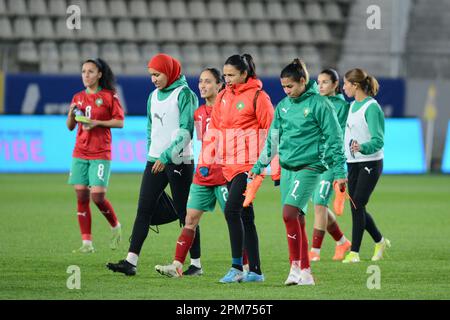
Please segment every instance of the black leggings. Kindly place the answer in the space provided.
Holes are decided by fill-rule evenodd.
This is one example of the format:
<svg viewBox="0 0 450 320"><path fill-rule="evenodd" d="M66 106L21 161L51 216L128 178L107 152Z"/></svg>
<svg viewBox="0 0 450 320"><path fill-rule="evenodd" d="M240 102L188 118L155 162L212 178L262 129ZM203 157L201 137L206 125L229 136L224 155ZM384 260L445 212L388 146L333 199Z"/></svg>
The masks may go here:
<svg viewBox="0 0 450 320"><path fill-rule="evenodd" d="M245 173L241 173L236 176L227 184L228 190L228 198L225 207L225 217L228 225L232 254L232 258L241 258L243 253L244 245L248 255L249 265L249 270L261 274L260 265L259 248L257 231L254 220L255 220L253 205L243 209L243 203L245 198L243 195L246 189L247 181L247 176Z"/></svg>
<svg viewBox="0 0 450 320"><path fill-rule="evenodd" d="M186 210L186 206L193 175L193 171L194 167L192 163L188 164L182 164L178 165L170 164L166 165L164 171L154 174L151 171L154 162L147 162L145 170L143 174L138 204L137 214L133 229L129 251L139 255L143 244L148 234L151 218L154 212L158 198L169 183L175 208L183 225L185 224ZM200 247L199 232L197 232L191 250L191 257L196 258L194 255L200 256Z"/></svg>
<svg viewBox="0 0 450 320"><path fill-rule="evenodd" d="M348 179L349 193L356 207L356 210L351 203L352 219L353 223L352 230L352 246L351 250L355 252L359 252L363 236L364 230L367 230L375 242L381 241L382 236L375 223L372 217L366 210L366 206L382 172L383 166L383 160L379 160L377 161L373 161L353 163L348 163Z"/></svg>

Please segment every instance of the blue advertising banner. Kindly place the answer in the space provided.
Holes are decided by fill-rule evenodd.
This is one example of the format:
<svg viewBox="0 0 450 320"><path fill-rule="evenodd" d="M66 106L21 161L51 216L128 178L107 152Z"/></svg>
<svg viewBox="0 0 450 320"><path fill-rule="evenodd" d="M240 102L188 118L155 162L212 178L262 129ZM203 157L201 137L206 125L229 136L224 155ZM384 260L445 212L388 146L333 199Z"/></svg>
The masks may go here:
<svg viewBox="0 0 450 320"><path fill-rule="evenodd" d="M24 173L69 172L72 154L75 142L75 130L71 132L67 128L65 122L66 116L0 116L0 173L11 172ZM384 174L396 174L403 173L408 174L425 173L425 164L421 122L417 119L386 119ZM145 166L146 158L146 127L147 121L145 116L127 116L123 129L112 129L113 141L112 160L112 172L142 172ZM200 150L200 144L194 136L194 156L196 161Z"/></svg>
<svg viewBox="0 0 450 320"><path fill-rule="evenodd" d="M442 172L445 173L450 173L450 121L449 121L447 130L446 143L445 143L443 159L442 166Z"/></svg>
<svg viewBox="0 0 450 320"><path fill-rule="evenodd" d="M14 74L8 74L5 78L5 114L63 114L67 113L70 102L74 94L84 89L80 76L56 75ZM145 115L148 95L154 88L150 77L140 76L123 76L117 78L118 82L117 90L122 104L128 115ZM403 117L404 113L405 85L403 79L380 79L380 92L376 97L385 112L386 117ZM261 78L265 89L271 97L272 102L275 106L285 96L278 78L274 77ZM187 77L189 85L196 93L200 97L198 89L198 79L194 77Z"/></svg>

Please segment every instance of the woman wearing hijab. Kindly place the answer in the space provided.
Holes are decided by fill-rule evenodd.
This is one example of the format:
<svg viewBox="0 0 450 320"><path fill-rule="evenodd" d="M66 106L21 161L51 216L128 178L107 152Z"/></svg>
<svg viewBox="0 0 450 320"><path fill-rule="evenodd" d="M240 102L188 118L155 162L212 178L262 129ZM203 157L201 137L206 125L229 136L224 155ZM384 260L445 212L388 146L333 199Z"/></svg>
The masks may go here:
<svg viewBox="0 0 450 320"><path fill-rule="evenodd" d="M139 255L143 244L148 234L150 222L155 210L158 199L169 183L175 207L183 224L186 214L186 207L190 186L192 182L194 165L191 139L194 127L194 112L198 105L198 100L196 95L189 87L184 75L181 75L181 66L177 59L165 54L158 54L149 61L148 68L153 83L157 88L150 93L147 104L148 123L147 130L148 148L147 163L142 180L137 212L127 257L117 263L108 263L107 268L115 272L119 272L129 275L135 275ZM191 250L196 250L195 239Z"/></svg>

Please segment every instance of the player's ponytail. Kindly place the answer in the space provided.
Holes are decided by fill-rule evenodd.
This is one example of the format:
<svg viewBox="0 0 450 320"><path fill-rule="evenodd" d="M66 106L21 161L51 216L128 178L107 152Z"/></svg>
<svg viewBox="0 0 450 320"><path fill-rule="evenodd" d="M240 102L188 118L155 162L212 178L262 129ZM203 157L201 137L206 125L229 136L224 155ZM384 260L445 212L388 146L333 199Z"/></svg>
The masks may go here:
<svg viewBox="0 0 450 320"><path fill-rule="evenodd" d="M115 85L116 81L115 76L110 67L103 59L98 58L96 59L89 59L83 62L83 65L88 62L92 63L96 65L98 69L102 74L101 78L99 80L99 86L105 89L110 90L115 92L116 90Z"/></svg>
<svg viewBox="0 0 450 320"><path fill-rule="evenodd" d="M345 73L345 79L351 83L356 84L368 95L373 97L376 96L379 90L379 84L376 78L370 75L363 69L356 68L350 70Z"/></svg>
<svg viewBox="0 0 450 320"><path fill-rule="evenodd" d="M290 78L294 80L296 82L300 82L300 79L304 79L307 84L309 81L309 74L306 67L305 63L300 59L299 58L295 58L290 64L283 68L282 72L281 70L280 78Z"/></svg>
<svg viewBox="0 0 450 320"><path fill-rule="evenodd" d="M247 54L239 55L234 55L229 57L226 61L224 65L230 65L234 67L242 73L247 71L247 76L246 81L250 78L256 78L256 67L252 56L251 55L246 53Z"/></svg>

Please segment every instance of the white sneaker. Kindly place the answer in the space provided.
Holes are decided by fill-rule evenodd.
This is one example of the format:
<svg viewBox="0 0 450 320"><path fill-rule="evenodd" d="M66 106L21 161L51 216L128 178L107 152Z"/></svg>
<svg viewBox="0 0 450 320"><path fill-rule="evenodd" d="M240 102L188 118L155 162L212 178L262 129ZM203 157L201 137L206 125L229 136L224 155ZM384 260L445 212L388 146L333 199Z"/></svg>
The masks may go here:
<svg viewBox="0 0 450 320"><path fill-rule="evenodd" d="M167 265L156 265L154 269L162 275L166 275L165 276L177 278L182 277L183 272L181 268L178 268L174 265L176 264L171 264Z"/></svg>
<svg viewBox="0 0 450 320"><path fill-rule="evenodd" d="M300 275L300 280L298 283L298 285L315 285L315 282L311 272L310 268L306 269L302 269Z"/></svg>
<svg viewBox="0 0 450 320"><path fill-rule="evenodd" d="M296 285L299 283L301 276L301 269L297 266L291 266L290 272L284 284L288 286L292 285Z"/></svg>

